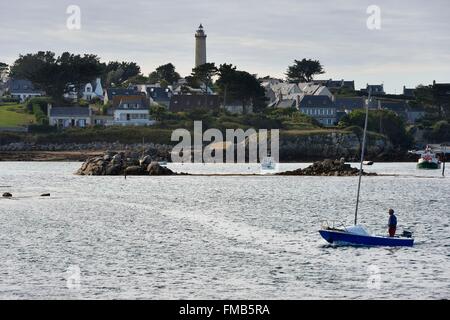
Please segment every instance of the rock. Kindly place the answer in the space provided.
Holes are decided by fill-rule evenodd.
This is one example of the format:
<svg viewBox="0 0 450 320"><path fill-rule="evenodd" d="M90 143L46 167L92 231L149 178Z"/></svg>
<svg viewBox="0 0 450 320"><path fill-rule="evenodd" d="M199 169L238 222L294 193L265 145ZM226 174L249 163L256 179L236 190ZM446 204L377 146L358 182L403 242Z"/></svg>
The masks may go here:
<svg viewBox="0 0 450 320"><path fill-rule="evenodd" d="M39 196L43 197L50 197L50 193L44 193Z"/></svg>
<svg viewBox="0 0 450 320"><path fill-rule="evenodd" d="M145 174L145 170L142 167L138 166L130 166L125 169L125 175L143 175Z"/></svg>
<svg viewBox="0 0 450 320"><path fill-rule="evenodd" d="M175 173L171 170L166 167L161 166L158 162L152 162L148 165L147 170L148 174L151 175L175 175Z"/></svg>
<svg viewBox="0 0 450 320"><path fill-rule="evenodd" d="M148 155L144 156L141 160L140 158L139 163L141 166L146 166L146 167L152 162L152 158Z"/></svg>
<svg viewBox="0 0 450 320"><path fill-rule="evenodd" d="M123 173L123 169L121 165L119 164L110 164L110 165L106 167L105 174L106 175L119 175Z"/></svg>
<svg viewBox="0 0 450 320"><path fill-rule="evenodd" d="M112 157L112 161L114 164L118 164L122 162L122 158L121 154L117 154Z"/></svg>
<svg viewBox="0 0 450 320"><path fill-rule="evenodd" d="M8 192L4 192L6 193L3 193L2 197L7 198L13 197L12 196L12 194Z"/></svg>
<svg viewBox="0 0 450 320"><path fill-rule="evenodd" d="M315 162L307 168L303 169L296 169L296 170L277 173L277 175L292 175L315 176L355 176L359 175L359 170L356 168L352 168L349 164L345 164L342 160L337 160L333 161L329 159L325 159L324 161L319 161ZM363 170L363 175L367 175L374 176L378 174L374 173L365 173Z"/></svg>

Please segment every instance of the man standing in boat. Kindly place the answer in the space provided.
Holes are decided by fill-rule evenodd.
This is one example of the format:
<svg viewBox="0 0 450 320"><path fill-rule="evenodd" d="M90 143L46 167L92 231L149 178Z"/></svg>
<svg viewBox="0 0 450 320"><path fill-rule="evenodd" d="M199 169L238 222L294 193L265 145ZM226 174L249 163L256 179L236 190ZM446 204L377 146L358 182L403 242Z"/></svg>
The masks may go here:
<svg viewBox="0 0 450 320"><path fill-rule="evenodd" d="M389 209L389 215L388 228L389 235L390 237L394 237L396 232L397 220L396 216L394 215L394 211L393 209Z"/></svg>

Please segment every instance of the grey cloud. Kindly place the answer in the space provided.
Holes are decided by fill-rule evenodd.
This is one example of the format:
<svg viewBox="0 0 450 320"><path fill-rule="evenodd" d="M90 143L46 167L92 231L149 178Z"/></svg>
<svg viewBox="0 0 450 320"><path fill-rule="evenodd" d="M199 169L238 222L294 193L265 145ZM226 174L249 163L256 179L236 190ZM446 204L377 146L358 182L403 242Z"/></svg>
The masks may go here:
<svg viewBox="0 0 450 320"><path fill-rule="evenodd" d="M450 23L446 15L450 6L447 0L423 1L354 0L322 1L275 0L258 1L254 0L143 1L131 0L93 1L85 0L57 1L43 0L30 2L22 0L2 1L2 11L16 14L3 15L0 26L3 31L0 35L0 59L10 63L20 54L41 50L88 52L96 53L105 60L117 59L137 61L146 73L163 63L173 62L182 74L188 74L193 66L194 32L200 22L204 24L208 37L207 42L208 60L218 63L231 62L250 72L264 75L283 76L287 66L295 59L306 57L320 59L327 71L323 78L343 78L356 80L357 86L363 86L367 82L384 82L387 90L392 92L401 90L403 85L412 86L434 80L447 82L450 69ZM82 31L70 31L66 29L66 7L71 4L80 5L82 12ZM381 7L382 29L378 31L371 31L366 28L366 7L372 3Z"/></svg>

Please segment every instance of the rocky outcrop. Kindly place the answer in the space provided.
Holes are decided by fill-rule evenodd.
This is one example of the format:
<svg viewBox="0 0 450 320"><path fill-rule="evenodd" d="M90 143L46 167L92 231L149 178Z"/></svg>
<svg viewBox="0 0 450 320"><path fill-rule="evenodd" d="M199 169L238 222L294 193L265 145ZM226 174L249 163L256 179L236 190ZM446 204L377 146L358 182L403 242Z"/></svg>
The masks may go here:
<svg viewBox="0 0 450 320"><path fill-rule="evenodd" d="M75 174L82 175L122 175L126 176L163 175L178 175L168 168L160 165L157 161L152 161L152 158L149 154L139 158L135 153L130 153L126 154L123 152L115 153L117 152L108 151L102 156L92 157L86 160Z"/></svg>
<svg viewBox="0 0 450 320"><path fill-rule="evenodd" d="M7 198L11 198L12 196L12 194L8 192L6 192L2 194L2 197Z"/></svg>
<svg viewBox="0 0 450 320"><path fill-rule="evenodd" d="M337 131L335 132L328 132L293 135L281 135L280 140L280 159L285 162L296 161L312 161L324 159L339 159L343 157L349 161L358 161L362 142L358 134L348 131ZM386 137L376 134L371 133L367 135L366 154L366 158L377 161L382 160L387 160L392 161L392 157L396 155L406 154L404 151L396 150Z"/></svg>
<svg viewBox="0 0 450 320"><path fill-rule="evenodd" d="M143 152L157 161L168 161L170 158L170 152L173 146L151 143L146 143L143 145L138 143L134 144L122 144L118 142L109 143L105 142L79 143L42 143L18 142L3 144L2 145L0 140L0 151L5 152L45 151L53 152L64 151L75 151L98 150L133 150L132 153L141 154Z"/></svg>
<svg viewBox="0 0 450 320"><path fill-rule="evenodd" d="M339 160L335 160L325 159L327 160L314 162L313 164L308 167L304 169L296 169L296 170L277 173L277 175L314 176L355 176L359 175L359 169L350 167L350 164L346 164L343 159ZM367 173L363 171L363 175L376 175L376 173Z"/></svg>

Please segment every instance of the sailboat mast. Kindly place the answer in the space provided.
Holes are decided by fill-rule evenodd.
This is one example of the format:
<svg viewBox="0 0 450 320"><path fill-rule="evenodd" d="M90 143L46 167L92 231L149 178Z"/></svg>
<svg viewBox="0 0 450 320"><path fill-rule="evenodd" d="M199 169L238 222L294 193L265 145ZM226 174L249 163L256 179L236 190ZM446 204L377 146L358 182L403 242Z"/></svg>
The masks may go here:
<svg viewBox="0 0 450 320"><path fill-rule="evenodd" d="M359 204L360 190L362 174L362 169L364 158L366 139L366 134L368 122L368 117L369 105L371 97L371 90L369 87L368 99L366 103L365 110L365 120L362 145L361 151L360 166L358 182L357 197L356 202L355 215L354 224L357 225L357 217Z"/></svg>

